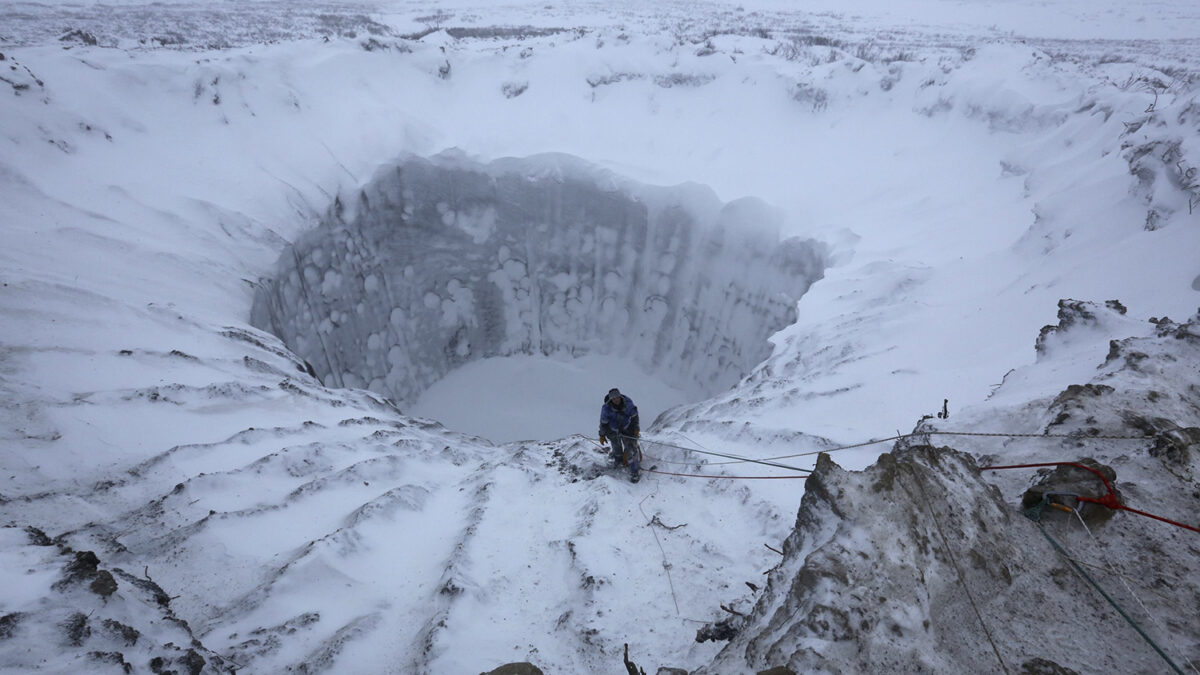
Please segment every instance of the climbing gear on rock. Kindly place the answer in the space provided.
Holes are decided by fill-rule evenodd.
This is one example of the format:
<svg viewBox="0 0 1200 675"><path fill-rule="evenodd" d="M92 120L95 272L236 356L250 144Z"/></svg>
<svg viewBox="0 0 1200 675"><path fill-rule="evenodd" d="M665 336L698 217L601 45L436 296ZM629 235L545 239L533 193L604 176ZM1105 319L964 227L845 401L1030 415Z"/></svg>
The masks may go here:
<svg viewBox="0 0 1200 675"><path fill-rule="evenodd" d="M1057 506L1051 500L1051 495L1044 495L1041 502L1023 511L1023 515L1036 523L1041 533L1053 547L1075 570L1084 579L1096 590L1166 663L1174 672L1183 675L1183 671L1172 660L1166 653L1146 632L1086 570L1078 563L1076 558L1069 553L1062 544L1051 536L1047 530L1042 515L1046 508Z"/></svg>

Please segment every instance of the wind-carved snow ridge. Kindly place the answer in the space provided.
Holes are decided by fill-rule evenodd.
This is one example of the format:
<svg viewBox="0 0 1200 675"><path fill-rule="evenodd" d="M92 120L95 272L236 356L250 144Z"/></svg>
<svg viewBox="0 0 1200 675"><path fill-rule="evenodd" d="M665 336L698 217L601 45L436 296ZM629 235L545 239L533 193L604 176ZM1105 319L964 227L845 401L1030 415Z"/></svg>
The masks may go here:
<svg viewBox="0 0 1200 675"><path fill-rule="evenodd" d="M281 256L275 276L259 286L251 321L281 337L328 385L366 388L408 402L453 369L475 359L522 354L610 354L626 357L680 390L707 396L729 387L771 352L767 337L796 320L796 301L824 271L824 247L816 241L778 238L778 213L759 200L747 198L724 204L703 186L650 187L624 180L566 155L545 155L481 164L447 152L431 159L409 158L380 172L351 204L338 200L317 228L303 235Z"/></svg>

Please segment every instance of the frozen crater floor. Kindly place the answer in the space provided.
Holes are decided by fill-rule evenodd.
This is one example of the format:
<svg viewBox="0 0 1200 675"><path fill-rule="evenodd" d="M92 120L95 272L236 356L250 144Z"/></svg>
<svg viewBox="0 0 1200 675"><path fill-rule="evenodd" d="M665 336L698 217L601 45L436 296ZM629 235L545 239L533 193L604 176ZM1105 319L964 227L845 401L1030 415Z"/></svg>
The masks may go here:
<svg viewBox="0 0 1200 675"><path fill-rule="evenodd" d="M598 421L601 396L615 385L628 392L637 392L636 402L647 427L661 412L691 400L684 392L670 387L632 362L613 356L597 354L572 358L559 355L494 357L464 364L431 386L406 411L411 414L437 420L448 428L503 443L530 439L553 440L579 434L593 437Z"/></svg>

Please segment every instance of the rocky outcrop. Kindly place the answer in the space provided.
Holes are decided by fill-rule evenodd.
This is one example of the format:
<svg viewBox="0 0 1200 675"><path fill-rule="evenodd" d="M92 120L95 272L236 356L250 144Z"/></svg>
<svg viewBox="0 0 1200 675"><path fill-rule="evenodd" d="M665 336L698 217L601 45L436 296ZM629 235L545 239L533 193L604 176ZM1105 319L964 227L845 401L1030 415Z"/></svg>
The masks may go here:
<svg viewBox="0 0 1200 675"><path fill-rule="evenodd" d="M1193 620L1195 603L1200 601L1200 539L1191 531L1137 514L1079 502L1072 495L1104 499L1111 485L1116 502L1195 526L1195 501L1198 497L1196 442L1200 425L1200 375L1193 366L1200 361L1199 314L1182 324L1156 318L1153 334L1113 341L1111 353L1090 382L1068 385L1056 395L999 409L989 405L956 416L957 429L1043 419L1045 439L980 439L956 437L956 445L1004 449L988 453L928 445L939 426L923 422L918 445L900 445L862 472L846 472L823 453L808 480L794 530L752 613L705 673L744 672L780 665L805 673L996 671L1057 674L1091 672L1155 673L1200 662L1200 629ZM1069 332L1094 330L1099 305L1069 301L1060 306L1060 325L1048 333L1061 345L1071 344ZM981 472L980 465L1019 465L1059 461L1076 465ZM1140 628L1135 629L1080 571L1086 570ZM1054 368L1041 360L1028 369Z"/></svg>
<svg viewBox="0 0 1200 675"><path fill-rule="evenodd" d="M1118 300L1110 300L1101 305L1093 302L1068 299L1061 299L1058 304L1058 323L1054 325L1047 325L1042 328L1035 344L1035 349L1039 355L1046 353L1055 336L1059 335L1077 326L1095 326L1104 320L1105 316L1114 315L1120 316L1126 314L1127 310Z"/></svg>
<svg viewBox="0 0 1200 675"><path fill-rule="evenodd" d="M517 354L613 354L627 357L679 389L706 395L728 387L771 352L766 337L795 320L795 302L823 272L823 248L812 241L779 240L775 213L759 201L746 199L722 205L709 189L694 185L657 188L627 182L567 156L547 156L480 164L445 154L431 160L412 158L380 173L351 203L338 201L322 223L282 254L275 276L261 284L254 303L252 323L279 335L328 385L366 387L400 401L410 400L451 370L470 360Z"/></svg>
<svg viewBox="0 0 1200 675"><path fill-rule="evenodd" d="M889 453L864 472L845 472L824 454L809 479L793 535L785 542L785 559L775 570L748 623L704 673L734 672L783 664L799 673L964 672L979 668L1015 672L1025 664L1037 665L1033 672L1100 672L1155 672L1154 654L1090 587L1073 574L1032 522L983 479L972 456L946 447L919 446ZM1085 617L1091 629L1073 634L1070 646L1047 640L1065 617ZM1070 526L1064 513L1048 527Z"/></svg>
<svg viewBox="0 0 1200 675"><path fill-rule="evenodd" d="M1012 567L1027 557L1023 549L1036 543L1031 537L997 537L998 531L1014 531L1014 514L981 478L971 457L947 448L923 446L887 455L864 473L842 471L827 455L822 455L807 485L794 532L784 544L784 561L771 573L768 584L745 629L730 644L708 672L730 672L731 664L743 661L753 669L783 664L799 672L905 672L924 668L945 669L960 658L964 664L994 660L981 631L971 643L961 640L962 628L970 620L978 628L970 600L962 591L964 583L973 588L972 597L988 614L1007 618L991 622L1006 626L1009 609L996 600L1015 582Z"/></svg>

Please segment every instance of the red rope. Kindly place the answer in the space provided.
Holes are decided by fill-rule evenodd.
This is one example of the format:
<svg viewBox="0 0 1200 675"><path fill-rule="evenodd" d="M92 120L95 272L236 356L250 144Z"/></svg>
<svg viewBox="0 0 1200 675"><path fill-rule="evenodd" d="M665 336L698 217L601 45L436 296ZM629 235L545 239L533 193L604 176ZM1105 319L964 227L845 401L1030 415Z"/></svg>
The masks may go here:
<svg viewBox="0 0 1200 675"><path fill-rule="evenodd" d="M1119 504L1117 508L1167 523L1199 533L1200 533L1200 528L1195 527L1142 511ZM1107 506L1104 502L1083 497L1079 497L1080 501L1099 503Z"/></svg>
<svg viewBox="0 0 1200 675"><path fill-rule="evenodd" d="M1070 466L1084 469L1099 477L1108 493L1104 497L1096 498L1081 496L1077 496L1078 501L1098 504L1113 510L1123 510L1164 522L1199 533L1200 528L1195 527L1126 506L1120 503L1112 487L1102 473L1098 470L1080 463L1072 462L1052 462L1044 463L980 467L980 470L992 470L1047 467L1054 466Z"/></svg>
<svg viewBox="0 0 1200 675"><path fill-rule="evenodd" d="M809 476L739 476L711 475L691 474L660 471L655 469L643 469L647 472L664 475L701 478L730 479L789 479L806 478Z"/></svg>
<svg viewBox="0 0 1200 675"><path fill-rule="evenodd" d="M1099 470L1077 462L1050 462L1048 463L1022 464L1020 465L1002 465L980 467L980 470L1014 469L1023 468L1036 468L1066 465L1084 469L1096 475L1103 483L1114 503L1116 499L1113 489L1106 478Z"/></svg>

